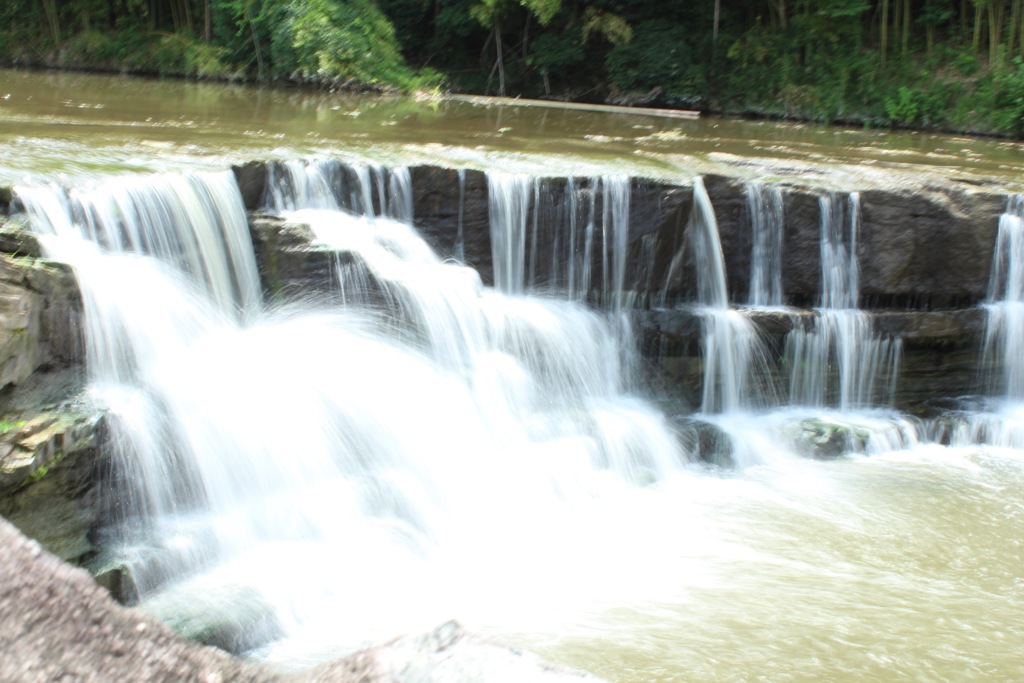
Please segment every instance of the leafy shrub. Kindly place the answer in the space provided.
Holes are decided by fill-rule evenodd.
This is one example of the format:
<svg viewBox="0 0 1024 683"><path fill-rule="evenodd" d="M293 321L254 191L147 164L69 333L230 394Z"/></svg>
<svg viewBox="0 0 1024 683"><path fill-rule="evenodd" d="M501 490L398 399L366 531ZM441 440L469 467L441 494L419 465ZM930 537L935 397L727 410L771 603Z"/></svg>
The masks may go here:
<svg viewBox="0 0 1024 683"><path fill-rule="evenodd" d="M630 92L644 92L659 88L669 97L689 102L696 102L703 99L707 85L706 74L702 65L692 56L690 32L683 26L651 21L640 24L634 28L632 41L614 46L607 55L606 65L610 79L620 90Z"/></svg>
<svg viewBox="0 0 1024 683"><path fill-rule="evenodd" d="M892 123L907 126L911 125L916 122L920 114L920 110L913 92L905 86L900 86L897 95L897 99L889 98L885 99L884 107L887 115Z"/></svg>

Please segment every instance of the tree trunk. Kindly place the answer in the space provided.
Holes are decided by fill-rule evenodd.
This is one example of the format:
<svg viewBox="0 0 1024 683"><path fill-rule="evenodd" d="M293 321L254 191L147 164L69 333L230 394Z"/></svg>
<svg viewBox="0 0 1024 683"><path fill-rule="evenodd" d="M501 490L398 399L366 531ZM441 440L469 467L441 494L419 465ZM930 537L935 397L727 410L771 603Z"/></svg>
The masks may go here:
<svg viewBox="0 0 1024 683"><path fill-rule="evenodd" d="M501 38L500 24L497 18L495 18L494 29L497 59L496 62L498 68L499 84L499 96L505 96L506 92L505 87L505 78L503 58L503 48Z"/></svg>
<svg viewBox="0 0 1024 683"><path fill-rule="evenodd" d="M1024 7L1021 7L1020 16L1020 26L1017 27L1017 33L1020 37L1020 53L1023 58L1024 56ZM1022 4L1021 0L1017 0L1018 4Z"/></svg>
<svg viewBox="0 0 1024 683"><path fill-rule="evenodd" d="M1004 6L1001 0L997 3L990 2L989 7L988 21L989 31L989 59L990 65L996 65L999 60L999 47L1001 43L1002 30Z"/></svg>
<svg viewBox="0 0 1024 683"><path fill-rule="evenodd" d="M263 83L265 79L264 65L262 57L260 45L254 24L250 4L245 4L246 17L249 24L253 43L257 61L259 82Z"/></svg>
<svg viewBox="0 0 1024 683"><path fill-rule="evenodd" d="M972 46L973 51L977 54L980 50L981 30L981 22L984 9L984 5L978 3L975 7L975 11L973 31Z"/></svg>
<svg viewBox="0 0 1024 683"><path fill-rule="evenodd" d="M909 42L911 11L911 0L903 0L903 15L902 34L901 49L902 55L905 59L909 50Z"/></svg>
<svg viewBox="0 0 1024 683"><path fill-rule="evenodd" d="M717 42L718 37L719 33L720 11L720 0L715 0L714 3L713 34L713 42Z"/></svg>
<svg viewBox="0 0 1024 683"><path fill-rule="evenodd" d="M45 15L49 31L54 41L55 46L60 43L60 31L58 14L55 0L41 0Z"/></svg>
<svg viewBox="0 0 1024 683"><path fill-rule="evenodd" d="M888 32L889 10L889 0L882 0L880 38L880 60L882 67L886 64L888 44Z"/></svg>
<svg viewBox="0 0 1024 683"><path fill-rule="evenodd" d="M1013 54L1016 46L1017 33L1017 29L1019 22L1021 0L1012 0L1011 12L1008 29L1008 33L1006 45L1006 54L1007 58Z"/></svg>

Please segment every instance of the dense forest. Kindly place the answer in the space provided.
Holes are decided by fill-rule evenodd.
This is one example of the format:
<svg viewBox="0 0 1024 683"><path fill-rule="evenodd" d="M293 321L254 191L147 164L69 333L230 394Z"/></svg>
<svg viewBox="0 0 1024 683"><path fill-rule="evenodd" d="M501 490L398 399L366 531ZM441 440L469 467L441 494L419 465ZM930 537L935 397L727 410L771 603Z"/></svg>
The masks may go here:
<svg viewBox="0 0 1024 683"><path fill-rule="evenodd" d="M882 126L892 125L1024 136L1024 0L702 0L666 2L635 0L4 0L0 9L0 59L8 63L109 69L210 78L305 82L331 87L409 90L439 88L467 92L676 107Z"/></svg>

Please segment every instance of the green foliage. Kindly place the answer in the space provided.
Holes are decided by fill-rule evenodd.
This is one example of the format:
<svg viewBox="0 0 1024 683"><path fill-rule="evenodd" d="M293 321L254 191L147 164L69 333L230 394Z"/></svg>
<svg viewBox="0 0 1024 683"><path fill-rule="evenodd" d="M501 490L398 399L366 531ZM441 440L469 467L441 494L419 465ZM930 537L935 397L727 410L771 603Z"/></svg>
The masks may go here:
<svg viewBox="0 0 1024 683"><path fill-rule="evenodd" d="M268 77L369 86L411 87L416 81L414 73L406 66L391 24L371 0L231 0L234 4L228 6L233 12L241 44L235 43L236 54L245 50L251 51L250 67L255 60Z"/></svg>
<svg viewBox="0 0 1024 683"><path fill-rule="evenodd" d="M592 8L588 8L584 14L582 26L583 40L587 41L593 33L605 38L611 45L616 46L628 43L633 39L633 29L621 16Z"/></svg>
<svg viewBox="0 0 1024 683"><path fill-rule="evenodd" d="M26 424L26 420L20 420L12 422L5 418L0 420L0 435L6 434L16 429L19 429Z"/></svg>
<svg viewBox="0 0 1024 683"><path fill-rule="evenodd" d="M829 19L835 19L842 20L856 18L868 11L871 7L870 3L865 0L829 0L826 2L822 2L819 11L820 15Z"/></svg>
<svg viewBox="0 0 1024 683"><path fill-rule="evenodd" d="M884 105L885 111L889 119L895 124L906 126L914 124L918 119L920 112L914 93L905 86L899 86L898 93L896 99L890 98L886 99Z"/></svg>
<svg viewBox="0 0 1024 683"><path fill-rule="evenodd" d="M496 21L510 14L517 5L527 9L542 25L548 24L558 12L561 7L561 0L483 0L470 8L470 15L485 27L490 28L494 26Z"/></svg>
<svg viewBox="0 0 1024 683"><path fill-rule="evenodd" d="M684 27L660 22L646 22L635 27L632 41L614 46L608 53L606 63L610 80L619 90L627 92L647 92L659 88L668 97L687 102L698 102L703 98L707 85L705 67L691 49L691 34Z"/></svg>
<svg viewBox="0 0 1024 683"><path fill-rule="evenodd" d="M580 36L569 32L560 33L545 33L540 36L532 43L531 54L528 58L528 64L543 73L555 73L564 72L581 64L585 57L584 44Z"/></svg>
<svg viewBox="0 0 1024 683"><path fill-rule="evenodd" d="M991 99L991 125L993 129L1009 133L1018 136L1024 135L1024 60L1020 57L1015 57L1010 67L993 69L991 81L987 94Z"/></svg>

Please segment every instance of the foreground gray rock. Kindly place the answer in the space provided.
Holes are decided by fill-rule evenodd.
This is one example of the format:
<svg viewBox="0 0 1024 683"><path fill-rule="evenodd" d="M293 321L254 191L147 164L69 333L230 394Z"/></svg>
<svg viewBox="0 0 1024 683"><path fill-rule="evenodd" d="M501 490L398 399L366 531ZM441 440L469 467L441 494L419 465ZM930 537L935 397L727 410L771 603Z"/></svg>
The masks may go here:
<svg viewBox="0 0 1024 683"><path fill-rule="evenodd" d="M324 683L343 680L374 681L393 683L480 683L487 682L598 683L598 679L586 674L566 670L547 664L531 653L520 651L469 633L455 622L447 622L428 634L400 638L378 647L369 648L346 658L317 668L302 677L306 680Z"/></svg>
<svg viewBox="0 0 1024 683"><path fill-rule="evenodd" d="M73 568L41 549L37 542L28 540L4 520L0 519L0 625L0 680L12 683L47 681L107 682L112 681L201 681L205 683L228 681L272 682L281 678L217 650L193 644L172 633L166 626L146 614L118 606L83 570Z"/></svg>
<svg viewBox="0 0 1024 683"><path fill-rule="evenodd" d="M85 571L66 565L0 518L0 654L0 679L6 683L62 680L82 683L118 681L196 681L205 683L310 681L341 683L488 683L492 681L539 681L557 683L587 683L598 679L548 665L535 656L470 634L452 622L422 636L400 638L305 672L286 675L259 664L238 659L222 651L185 640L155 618L139 610L120 607Z"/></svg>

